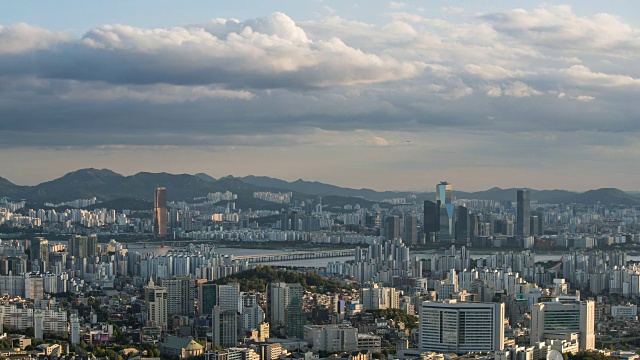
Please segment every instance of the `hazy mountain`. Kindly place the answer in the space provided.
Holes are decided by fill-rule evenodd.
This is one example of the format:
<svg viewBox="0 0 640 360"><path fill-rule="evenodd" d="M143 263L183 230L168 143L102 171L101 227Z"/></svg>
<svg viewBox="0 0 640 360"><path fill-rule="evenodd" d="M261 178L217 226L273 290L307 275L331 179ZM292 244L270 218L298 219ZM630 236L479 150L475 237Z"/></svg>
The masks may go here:
<svg viewBox="0 0 640 360"><path fill-rule="evenodd" d="M195 176L203 180L210 182L215 182L216 180L216 179L205 173L198 173L193 176Z"/></svg>
<svg viewBox="0 0 640 360"><path fill-rule="evenodd" d="M251 175L240 178L243 182L263 187L277 188L283 190L303 193L311 195L317 195L322 196L333 195L349 197L360 197L374 201L380 201L391 198L404 197L411 195L414 192L377 191L365 188L359 189L346 188L314 181L306 181L301 179L291 182L264 176L256 176Z"/></svg>
<svg viewBox="0 0 640 360"><path fill-rule="evenodd" d="M167 195L168 201L190 201L197 197L205 196L211 192L221 192L230 191L237 194L250 206L261 209L281 208L275 204L253 198L253 191L264 191L269 190L235 180L206 181L194 175L143 172L130 176L124 176L109 170L89 169L81 169L67 174L57 179L34 186L17 186L8 182L0 182L0 196L6 196L13 200L26 199L31 203L38 203L51 202L56 203L78 199L95 197L102 202L116 201L116 199L127 199L128 206L133 206L133 201L141 200L152 203L155 187L164 187L168 188ZM103 207L105 203L95 206Z"/></svg>
<svg viewBox="0 0 640 360"><path fill-rule="evenodd" d="M570 196L559 198L559 202L569 203L592 204L599 203L605 205L617 205L636 206L640 206L640 198L631 195L621 190L613 188L600 188L602 189L590 190L583 193L570 195Z"/></svg>
<svg viewBox="0 0 640 360"><path fill-rule="evenodd" d="M293 182L263 176L250 176L239 178L228 176L217 180L207 174L201 173L195 175L141 172L130 176L125 176L106 169L81 169L69 173L57 179L34 186L20 186L12 183L4 178L0 178L0 197L7 197L13 200L26 199L29 203L60 202L93 197L103 202L114 201L112 205L108 203L97 206L136 207L143 208L152 200L155 187L166 187L169 201L191 201L196 197L201 197L211 192L221 192L230 191L238 195L237 206L242 208L267 209L280 209L287 206L252 198L255 191L291 191L295 200L300 201L322 195L324 205L341 207L347 204L366 206L390 198L403 198L414 194L416 202L435 198L435 193L420 193L397 191L377 191L369 189L355 189L299 179ZM607 188L578 193L562 190L531 190L531 199L540 203L560 203L607 204L640 205L640 198L616 189ZM484 191L472 192L454 191L453 195L457 198L515 201L517 188L503 189L495 187Z"/></svg>
<svg viewBox="0 0 640 360"><path fill-rule="evenodd" d="M13 198L22 193L24 187L16 185L4 178L0 177L0 196L5 196Z"/></svg>

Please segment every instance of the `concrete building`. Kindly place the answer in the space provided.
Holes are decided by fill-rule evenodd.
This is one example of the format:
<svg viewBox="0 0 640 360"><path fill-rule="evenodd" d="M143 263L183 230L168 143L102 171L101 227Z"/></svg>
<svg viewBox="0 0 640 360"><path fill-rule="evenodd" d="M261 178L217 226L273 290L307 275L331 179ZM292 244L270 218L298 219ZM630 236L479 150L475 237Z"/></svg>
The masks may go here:
<svg viewBox="0 0 640 360"><path fill-rule="evenodd" d="M173 277L169 279L162 279L161 285L166 288L168 296L167 307L168 314L174 315L192 316L195 312L196 284L196 279L191 276L187 277Z"/></svg>
<svg viewBox="0 0 640 360"><path fill-rule="evenodd" d="M147 322L148 326L159 326L166 330L168 323L168 292L166 288L157 286L150 280L149 284L145 288L145 301L147 308Z"/></svg>
<svg viewBox="0 0 640 360"><path fill-rule="evenodd" d="M504 349L504 328L505 308L504 303L459 303L454 300L450 300L443 302L423 302L420 307L419 330L419 350L424 351L434 351L444 353L450 352L454 353L481 352L497 351Z"/></svg>
<svg viewBox="0 0 640 360"><path fill-rule="evenodd" d="M222 310L219 306L215 306L213 312L212 330L213 338L213 346L233 347L237 345L238 341L238 314L237 310Z"/></svg>
<svg viewBox="0 0 640 360"><path fill-rule="evenodd" d="M532 305L531 320L531 344L544 341L548 339L553 340L570 340L571 334L576 333L579 335L579 346L581 350L590 350L595 348L595 335L594 331L595 311L595 304L593 300L580 301L574 300L562 301L544 302Z"/></svg>
<svg viewBox="0 0 640 360"><path fill-rule="evenodd" d="M360 301L364 309L399 309L399 293L395 288L387 287L383 287L378 283L372 283L367 287L360 288Z"/></svg>
<svg viewBox="0 0 640 360"><path fill-rule="evenodd" d="M306 325L304 328L304 339L310 342L315 349L332 352L345 351L352 351L358 349L358 337L357 339L358 330L350 325Z"/></svg>

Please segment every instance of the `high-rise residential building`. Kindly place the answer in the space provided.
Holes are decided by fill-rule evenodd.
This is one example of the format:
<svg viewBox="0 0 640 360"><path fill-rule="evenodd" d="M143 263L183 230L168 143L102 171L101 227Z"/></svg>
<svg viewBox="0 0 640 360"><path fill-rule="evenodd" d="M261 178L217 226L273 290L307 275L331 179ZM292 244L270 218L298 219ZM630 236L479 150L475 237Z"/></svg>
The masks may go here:
<svg viewBox="0 0 640 360"><path fill-rule="evenodd" d="M168 325L168 293L167 288L156 286L151 279L145 289L145 301L147 308L147 322L148 326L158 326L163 328L161 329L166 329Z"/></svg>
<svg viewBox="0 0 640 360"><path fill-rule="evenodd" d="M264 313L262 309L258 303L258 298L256 294L248 293L241 293L242 308L241 315L241 322L240 327L242 331L258 330L260 324L264 322L265 318Z"/></svg>
<svg viewBox="0 0 640 360"><path fill-rule="evenodd" d="M217 285L212 283L203 283L199 285L198 298L198 313L201 315L211 315L214 307L218 304L217 301Z"/></svg>
<svg viewBox="0 0 640 360"><path fill-rule="evenodd" d="M76 235L70 238L68 244L68 254L73 257L81 259L98 255L97 238L97 234L93 234L86 236Z"/></svg>
<svg viewBox="0 0 640 360"><path fill-rule="evenodd" d="M391 240L400 238L400 220L398 216L387 216L385 220L385 239L387 240Z"/></svg>
<svg viewBox="0 0 640 360"><path fill-rule="evenodd" d="M267 317L274 328L279 325L285 327L285 332L287 336L302 338L303 334L304 318L302 311L302 303L304 292L302 285L298 283L291 284L281 283L269 283L267 287Z"/></svg>
<svg viewBox="0 0 640 360"><path fill-rule="evenodd" d="M439 241L448 241L455 240L455 206L452 201L452 185L446 182L440 182L436 187L436 203L438 203L440 207L440 218Z"/></svg>
<svg viewBox="0 0 640 360"><path fill-rule="evenodd" d="M531 310L531 344L549 339L570 339L571 335L577 333L579 337L579 348L582 350L588 350L595 349L595 302L591 300L582 301L574 300L565 301L561 299L556 299L560 301L547 302L543 302L532 305Z"/></svg>
<svg viewBox="0 0 640 360"><path fill-rule="evenodd" d="M160 238L165 238L167 235L167 201L166 188L160 187L155 189L154 202L154 236Z"/></svg>
<svg viewBox="0 0 640 360"><path fill-rule="evenodd" d="M395 309L399 308L399 292L395 288L389 287L383 287L378 283L372 283L368 286L360 289L360 299L363 309Z"/></svg>
<svg viewBox="0 0 640 360"><path fill-rule="evenodd" d="M517 191L517 195L516 234L518 236L526 237L531 235L530 228L530 191L525 189L521 189Z"/></svg>
<svg viewBox="0 0 640 360"><path fill-rule="evenodd" d="M196 287L196 279L192 275L187 277L173 277L169 279L162 279L162 286L166 288L168 296L167 307L168 314L174 314L186 316L190 316L194 315L195 311Z"/></svg>
<svg viewBox="0 0 640 360"><path fill-rule="evenodd" d="M424 210L423 231L425 234L427 242L436 241L438 237L440 228L440 204L432 201L426 200L424 203Z"/></svg>
<svg viewBox="0 0 640 360"><path fill-rule="evenodd" d="M423 302L420 307L419 328L419 350L424 351L433 351L441 353L451 353L486 352L502 350L504 346L504 328L505 308L504 303L458 303L455 299L442 302Z"/></svg>

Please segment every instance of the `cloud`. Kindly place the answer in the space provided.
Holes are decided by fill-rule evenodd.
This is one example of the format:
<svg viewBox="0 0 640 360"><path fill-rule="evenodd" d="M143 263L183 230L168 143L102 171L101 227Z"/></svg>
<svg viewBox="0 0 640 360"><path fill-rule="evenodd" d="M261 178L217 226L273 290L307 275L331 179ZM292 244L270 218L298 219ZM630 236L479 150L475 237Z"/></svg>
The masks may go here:
<svg viewBox="0 0 640 360"><path fill-rule="evenodd" d="M490 23L495 30L513 37L538 45L557 49L570 50L581 52L614 51L610 56L616 56L624 54L630 55L640 49L640 31L625 23L619 17L605 13L600 13L589 16L580 16L574 13L570 6L564 5L539 7L533 10L517 9L505 12L484 14L480 18Z"/></svg>
<svg viewBox="0 0 640 360"><path fill-rule="evenodd" d="M391 1L389 4L389 7L392 9L400 9L406 7L407 5L406 3L402 2Z"/></svg>
<svg viewBox="0 0 640 360"><path fill-rule="evenodd" d="M23 23L10 26L4 26L0 25L0 55L21 53L31 51L48 48L58 43L69 41L71 37L63 33L50 31Z"/></svg>
<svg viewBox="0 0 640 360"><path fill-rule="evenodd" d="M405 139L391 132L415 135L416 139L446 132L454 150L462 138L471 143L476 135L483 141L470 151L480 152L503 137L563 138L560 134L576 132L599 135L640 134L639 111L634 104L640 90L640 75L636 67L640 52L627 51L635 41L636 29L611 16L582 16L565 7L544 7L531 10L514 10L471 17L396 11L386 14L383 23L375 24L336 15L297 23L283 12L248 20L216 19L201 25L149 29L123 25L105 25L90 29L80 38L27 25L3 27L0 34L0 146L4 149L19 147L89 148L103 146L102 150L198 147L209 148L267 146L281 149L308 145L346 149L351 146L386 152L415 163L418 156L399 146ZM593 32L614 21L621 23L614 35L590 40L591 33L574 25L583 24ZM562 154L559 145L548 147L549 154ZM510 143L501 152L518 153ZM561 45L550 44L543 35L557 39ZM430 137L433 147L444 145ZM568 24L561 23L560 16L568 17ZM619 49L624 56L610 56ZM572 140L579 149L579 137Z"/></svg>
<svg viewBox="0 0 640 360"><path fill-rule="evenodd" d="M505 96L516 97L520 98L525 97L538 96L543 94L541 92L534 89L528 85L522 82L517 81L509 84L505 87L503 92Z"/></svg>
<svg viewBox="0 0 640 360"><path fill-rule="evenodd" d="M138 85L163 83L175 85L215 85L230 89L315 88L374 83L411 78L419 75L425 66L419 61L401 61L386 53L374 54L350 46L337 38L314 40L288 16L282 13L275 13L268 17L244 21L217 19L203 26L181 27L166 29L144 29L123 25L107 25L92 29L79 40L58 44L46 37L21 48L12 45L12 55L1 59L13 73L48 78ZM24 26L7 33L3 42L11 44L18 43L23 38L34 38L45 30ZM39 48L34 54L25 50Z"/></svg>

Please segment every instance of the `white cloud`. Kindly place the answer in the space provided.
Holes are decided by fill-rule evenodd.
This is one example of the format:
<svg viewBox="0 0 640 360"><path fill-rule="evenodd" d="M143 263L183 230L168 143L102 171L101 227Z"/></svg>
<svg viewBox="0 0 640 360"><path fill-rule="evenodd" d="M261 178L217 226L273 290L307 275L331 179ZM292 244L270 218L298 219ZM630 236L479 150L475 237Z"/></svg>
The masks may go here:
<svg viewBox="0 0 640 360"><path fill-rule="evenodd" d="M20 23L12 26L4 26L0 25L0 54L12 54L47 48L57 43L68 41L72 38L64 33L54 32L27 24Z"/></svg>
<svg viewBox="0 0 640 360"><path fill-rule="evenodd" d="M524 83L519 81L515 81L505 86L503 91L505 96L514 97L519 97L517 98L525 97L538 96L542 94L541 92L534 89L530 86Z"/></svg>
<svg viewBox="0 0 640 360"><path fill-rule="evenodd" d="M402 2L391 1L389 4L389 7L392 9L400 9L406 7L407 5L406 3Z"/></svg>

